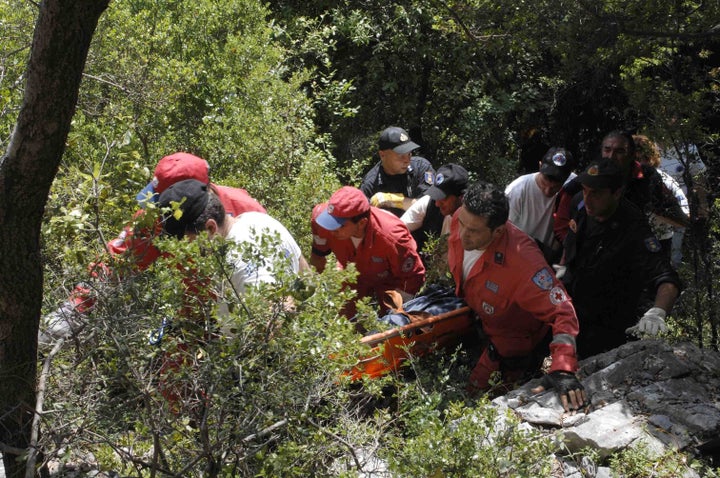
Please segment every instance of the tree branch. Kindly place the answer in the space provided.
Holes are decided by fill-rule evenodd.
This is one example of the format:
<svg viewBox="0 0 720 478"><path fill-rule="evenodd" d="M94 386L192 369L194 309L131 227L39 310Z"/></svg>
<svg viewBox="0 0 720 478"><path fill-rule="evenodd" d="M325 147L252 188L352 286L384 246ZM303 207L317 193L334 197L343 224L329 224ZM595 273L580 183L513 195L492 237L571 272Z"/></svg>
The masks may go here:
<svg viewBox="0 0 720 478"><path fill-rule="evenodd" d="M268 435L277 429L288 424L288 419L284 419L279 421L264 429L257 433L249 435L241 440L245 443Z"/></svg>
<svg viewBox="0 0 720 478"><path fill-rule="evenodd" d="M349 451L354 460L358 470L359 471L363 470L363 466L356 454L354 447L348 442L341 437L327 430L323 427L316 423L311 419L307 417L307 422L311 425L316 428L323 433L333 438L346 447Z"/></svg>
<svg viewBox="0 0 720 478"><path fill-rule="evenodd" d="M39 378L34 415L31 430L30 442L28 452L27 465L25 471L25 478L33 478L35 475L35 468L37 457L37 446L39 438L40 421L42 417L44 400L49 372L51 363L54 357L59 351L64 343L64 339L62 338L57 341L44 361L43 368Z"/></svg>

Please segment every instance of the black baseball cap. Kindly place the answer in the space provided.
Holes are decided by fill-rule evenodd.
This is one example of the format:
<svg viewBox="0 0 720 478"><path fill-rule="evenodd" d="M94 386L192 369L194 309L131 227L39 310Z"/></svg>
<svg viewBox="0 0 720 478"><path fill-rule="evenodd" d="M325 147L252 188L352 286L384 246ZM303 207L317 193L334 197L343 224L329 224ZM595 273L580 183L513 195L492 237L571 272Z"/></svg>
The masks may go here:
<svg viewBox="0 0 720 478"><path fill-rule="evenodd" d="M463 194L468 185L469 177L467 170L460 165L451 163L440 167L435 174L435 178L434 185L429 188L426 193L434 200L441 200L445 198L449 195L454 195L459 196Z"/></svg>
<svg viewBox="0 0 720 478"><path fill-rule="evenodd" d="M399 154L404 154L412 151L420 147L419 145L411 141L408 133L403 128L392 126L385 129L381 134L379 141L379 150L386 150L390 149Z"/></svg>
<svg viewBox="0 0 720 478"><path fill-rule="evenodd" d="M546 152L541 161L541 165L539 171L553 180L563 182L567 179L574 168L575 162L572 153L561 147L552 147Z"/></svg>
<svg viewBox="0 0 720 478"><path fill-rule="evenodd" d="M618 162L610 158L602 158L592 161L590 164L578 177L579 182L583 185L595 189L610 189L614 190L620 187L623 183L625 174Z"/></svg>
<svg viewBox="0 0 720 478"><path fill-rule="evenodd" d="M181 203L178 209L181 213L178 218L172 211L165 214L163 218L163 229L165 233L180 238L184 236L186 231L200 216L204 211L209 201L208 184L194 179L188 179L173 184L160 194L158 201L160 207L170 207L172 202Z"/></svg>

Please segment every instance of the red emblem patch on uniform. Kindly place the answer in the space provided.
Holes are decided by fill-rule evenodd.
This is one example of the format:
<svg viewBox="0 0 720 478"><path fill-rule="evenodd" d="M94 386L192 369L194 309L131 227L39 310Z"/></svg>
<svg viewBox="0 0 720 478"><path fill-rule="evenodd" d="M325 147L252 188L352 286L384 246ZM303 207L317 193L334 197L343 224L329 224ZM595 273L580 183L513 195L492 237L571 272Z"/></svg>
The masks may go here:
<svg viewBox="0 0 720 478"><path fill-rule="evenodd" d="M488 315L493 315L494 313L494 307L488 303L487 302L483 302L482 304L482 308L484 312Z"/></svg>
<svg viewBox="0 0 720 478"><path fill-rule="evenodd" d="M560 287L556 286L550 290L549 294L550 300L553 305L558 305L569 300L564 290Z"/></svg>
<svg viewBox="0 0 720 478"><path fill-rule="evenodd" d="M416 262L414 257L408 257L403 263L401 268L402 272L408 272L414 268L415 262Z"/></svg>

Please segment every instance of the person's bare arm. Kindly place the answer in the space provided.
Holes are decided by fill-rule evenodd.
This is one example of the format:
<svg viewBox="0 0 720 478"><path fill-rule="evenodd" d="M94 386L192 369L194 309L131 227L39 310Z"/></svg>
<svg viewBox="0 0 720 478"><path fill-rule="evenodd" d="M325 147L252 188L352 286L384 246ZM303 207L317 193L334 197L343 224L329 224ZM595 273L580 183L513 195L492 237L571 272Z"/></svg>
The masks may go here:
<svg viewBox="0 0 720 478"><path fill-rule="evenodd" d="M654 303L654 306L661 308L666 312L670 312L679 294L679 289L674 283L668 282L660 284L657 290Z"/></svg>

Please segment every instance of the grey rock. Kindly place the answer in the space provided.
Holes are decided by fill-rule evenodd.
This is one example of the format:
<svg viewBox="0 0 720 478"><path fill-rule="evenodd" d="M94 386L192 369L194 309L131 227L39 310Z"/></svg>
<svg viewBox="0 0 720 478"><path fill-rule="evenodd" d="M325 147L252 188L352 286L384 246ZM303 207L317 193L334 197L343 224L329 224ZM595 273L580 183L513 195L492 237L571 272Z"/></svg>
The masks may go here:
<svg viewBox="0 0 720 478"><path fill-rule="evenodd" d="M593 404L587 412L564 413L554 390L535 395L530 390L540 383L536 379L501 397L496 398L492 403L499 408L510 408L525 422L548 434L553 434L562 441L568 452L576 454L584 447L593 447L603 457L626 448L643 444L650 453L661 454L669 448L694 452L694 447L720 435L720 354L714 351L701 349L691 344L669 344L659 340L643 340L629 343L608 352L583 360L580 365L578 374ZM588 469L580 469L577 461L563 461L564 477L587 476L610 476L610 469L600 467L591 473ZM695 473L688 468L683 476L692 477Z"/></svg>
<svg viewBox="0 0 720 478"><path fill-rule="evenodd" d="M606 467L599 467L595 476L595 478L613 478L613 475L610 468Z"/></svg>
<svg viewBox="0 0 720 478"><path fill-rule="evenodd" d="M640 427L641 421L635 417L626 402L617 402L608 406L592 412L590 419L576 426L563 429L566 444L570 450L579 450L585 447L591 447L597 449L603 458L615 451L623 449L641 437L644 433Z"/></svg>

